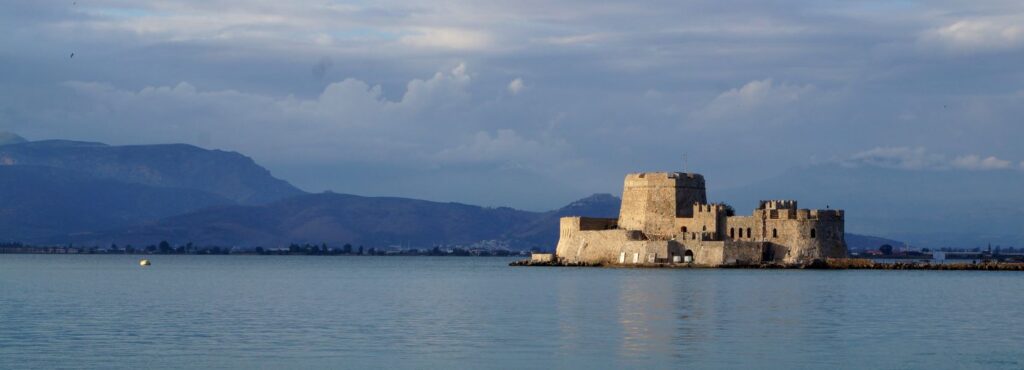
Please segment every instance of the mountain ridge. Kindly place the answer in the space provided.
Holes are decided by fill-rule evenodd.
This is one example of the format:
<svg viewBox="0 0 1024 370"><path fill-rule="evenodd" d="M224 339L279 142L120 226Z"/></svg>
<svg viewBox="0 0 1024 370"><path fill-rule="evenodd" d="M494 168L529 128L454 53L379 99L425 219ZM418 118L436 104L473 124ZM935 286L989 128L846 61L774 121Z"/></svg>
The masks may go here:
<svg viewBox="0 0 1024 370"><path fill-rule="evenodd" d="M166 144L114 146L101 143L65 140L44 140L23 142L0 146L0 165L12 166L23 165L45 166L88 173L96 177L152 186L195 189L215 194L242 204L261 204L304 193L285 181L276 178L250 158L239 153L217 150L209 150L186 144Z"/></svg>

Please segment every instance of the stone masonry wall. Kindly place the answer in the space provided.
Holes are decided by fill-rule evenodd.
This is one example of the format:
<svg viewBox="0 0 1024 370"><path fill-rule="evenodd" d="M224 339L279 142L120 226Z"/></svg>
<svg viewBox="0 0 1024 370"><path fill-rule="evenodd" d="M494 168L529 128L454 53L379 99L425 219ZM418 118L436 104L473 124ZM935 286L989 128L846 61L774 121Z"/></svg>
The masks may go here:
<svg viewBox="0 0 1024 370"><path fill-rule="evenodd" d="M626 175L618 224L620 228L631 230L639 230L650 236L662 239L667 239L678 232L676 218L681 217L692 217L694 203L706 203L706 194L702 175L671 172L653 172Z"/></svg>

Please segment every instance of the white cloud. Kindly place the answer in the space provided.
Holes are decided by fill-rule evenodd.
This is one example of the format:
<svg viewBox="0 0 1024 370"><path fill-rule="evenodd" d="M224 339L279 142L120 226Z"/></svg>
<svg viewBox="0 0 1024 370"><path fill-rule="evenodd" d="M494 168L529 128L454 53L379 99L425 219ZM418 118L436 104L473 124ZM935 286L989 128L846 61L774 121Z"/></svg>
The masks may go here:
<svg viewBox="0 0 1024 370"><path fill-rule="evenodd" d="M751 81L738 88L728 90L718 95L702 110L698 112L699 118L708 119L736 118L745 116L751 113L764 110L773 111L797 102L816 89L813 85L776 84L771 78Z"/></svg>
<svg viewBox="0 0 1024 370"><path fill-rule="evenodd" d="M853 166L865 165L877 167L890 168L919 170L920 169L933 169L941 167L945 164L945 158L941 155L927 152L926 148L920 147L913 148L907 147L879 147L853 154L842 163Z"/></svg>
<svg viewBox="0 0 1024 370"><path fill-rule="evenodd" d="M1014 49L1024 45L1024 16L999 16L977 17L957 20L949 24L928 30L920 35L920 41L927 46L935 47L948 52L961 53Z"/></svg>
<svg viewBox="0 0 1024 370"><path fill-rule="evenodd" d="M1001 159L991 156L982 158L980 155L967 155L954 158L951 163L952 167L959 169L972 170L987 170L1008 169L1012 168L1012 161Z"/></svg>
<svg viewBox="0 0 1024 370"><path fill-rule="evenodd" d="M420 28L413 30L414 34L401 37L400 42L412 46L422 48L431 48L465 50L474 50L483 49L491 46L491 38L486 32L473 30L454 28Z"/></svg>
<svg viewBox="0 0 1024 370"><path fill-rule="evenodd" d="M327 162L342 159L367 163L421 163L428 165L448 163L474 163L515 161L521 165L530 166L553 160L542 156L552 153L550 140L532 139L511 129L483 130L478 121L465 118L481 105L475 103L468 89L472 80L465 64L461 63L446 73L439 72L430 78L410 80L399 100L388 100L381 87L351 78L330 84L315 98L276 97L230 90L204 91L184 82L171 86L147 87L137 91L122 90L106 84L83 82L66 82L66 86L89 100L90 109L77 111L75 121L91 123L87 130L101 136L114 136L122 132L133 132L136 142L194 142L197 134L208 136L212 146L265 156L282 157L297 156L306 161ZM468 136L462 133L478 132Z"/></svg>
<svg viewBox="0 0 1024 370"><path fill-rule="evenodd" d="M562 46L568 45L591 44L600 43L606 41L610 38L608 34L600 33L591 33L589 34L584 34L565 36L560 36L546 37L539 40L543 43Z"/></svg>
<svg viewBox="0 0 1024 370"><path fill-rule="evenodd" d="M928 152L924 147L878 147L861 152L856 153L841 161L841 164L848 166L868 166L899 169L916 170L1004 170L1013 168L1012 161L998 158L994 156L983 157L975 154L958 156L951 159L944 155ZM1024 169L1024 161L1020 165Z"/></svg>
<svg viewBox="0 0 1024 370"><path fill-rule="evenodd" d="M520 93L526 87L522 79L523 78L516 78L509 82L507 88L508 92L512 94L512 95L516 95Z"/></svg>

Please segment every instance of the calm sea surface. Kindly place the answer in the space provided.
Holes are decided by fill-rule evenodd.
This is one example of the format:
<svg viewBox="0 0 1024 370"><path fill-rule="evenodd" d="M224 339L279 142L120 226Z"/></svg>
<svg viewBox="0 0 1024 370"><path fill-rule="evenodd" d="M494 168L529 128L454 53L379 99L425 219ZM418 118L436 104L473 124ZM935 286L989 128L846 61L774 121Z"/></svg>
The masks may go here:
<svg viewBox="0 0 1024 370"><path fill-rule="evenodd" d="M510 267L506 258L230 256L152 256L152 267L138 267L138 256L0 255L0 368L701 368L1024 368L1024 274L1011 272L923 271L672 270Z"/></svg>

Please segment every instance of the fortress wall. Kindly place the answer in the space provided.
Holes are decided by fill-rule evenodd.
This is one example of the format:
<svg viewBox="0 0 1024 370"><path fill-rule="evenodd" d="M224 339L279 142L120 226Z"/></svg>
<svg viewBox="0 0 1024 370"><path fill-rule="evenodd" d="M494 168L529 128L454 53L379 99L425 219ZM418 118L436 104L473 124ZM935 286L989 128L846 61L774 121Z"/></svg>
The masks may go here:
<svg viewBox="0 0 1024 370"><path fill-rule="evenodd" d="M676 238L688 240L701 239L699 234L704 233L704 240L721 240L727 235L724 233L725 219L725 213L724 206L717 204L697 204L693 206L692 217L688 218L676 218L676 231L679 233Z"/></svg>
<svg viewBox="0 0 1024 370"><path fill-rule="evenodd" d="M761 263L767 243L746 241L724 241L723 264L730 265L752 265Z"/></svg>
<svg viewBox="0 0 1024 370"><path fill-rule="evenodd" d="M798 219L792 220L765 220L767 236L765 240L774 244L778 244L786 247L785 255L776 254L776 261L784 263L794 263L829 257L839 258L846 256L846 248L844 238L843 222L834 220ZM815 234L812 238L812 229Z"/></svg>
<svg viewBox="0 0 1024 370"><path fill-rule="evenodd" d="M711 241L687 240L678 244L677 251L672 253L680 255L685 255L687 250L693 253L693 265L712 267L722 265L724 262L724 249L725 242L721 241Z"/></svg>
<svg viewBox="0 0 1024 370"><path fill-rule="evenodd" d="M630 241L626 230L616 229L618 230L584 231L577 231L571 232L566 236L561 237L556 247L556 255L559 261L563 263L606 263L617 260L620 247Z"/></svg>
<svg viewBox="0 0 1024 370"><path fill-rule="evenodd" d="M765 255L772 256L773 263L799 263L829 257L840 258L846 256L846 245L843 239L844 231L843 212L838 210L818 210L758 209L750 216L735 216L727 218L724 232L727 240L751 242L760 241L772 243ZM794 217L784 217L772 218L775 211L786 213ZM730 238L730 232L736 237ZM740 229L744 230L741 237ZM748 228L752 233L747 233Z"/></svg>
<svg viewBox="0 0 1024 370"><path fill-rule="evenodd" d="M615 259L606 262L610 263L619 264L620 258L624 258L622 264L633 264L634 258L638 258L639 263L647 263L664 262L670 259L670 245L676 243L669 241L651 241L630 241L618 248L615 255Z"/></svg>
<svg viewBox="0 0 1024 370"><path fill-rule="evenodd" d="M753 216L731 216L726 218L726 221L722 228L725 239L749 241L759 240L763 234L762 223L760 219Z"/></svg>
<svg viewBox="0 0 1024 370"><path fill-rule="evenodd" d="M706 194L702 175L670 172L628 174L625 180L618 224L620 228L631 230L639 230L651 236L667 238L678 231L676 221L676 217L691 217L693 210L692 205L696 203L706 203Z"/></svg>
<svg viewBox="0 0 1024 370"><path fill-rule="evenodd" d="M579 230L604 230L613 229L617 228L617 220L612 218L599 218L583 217L579 217Z"/></svg>

